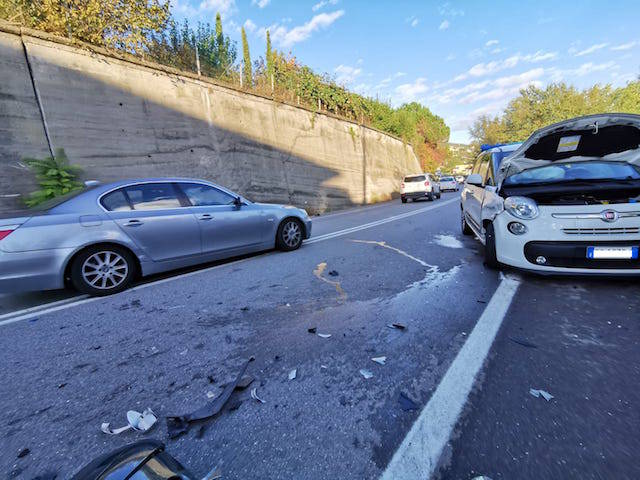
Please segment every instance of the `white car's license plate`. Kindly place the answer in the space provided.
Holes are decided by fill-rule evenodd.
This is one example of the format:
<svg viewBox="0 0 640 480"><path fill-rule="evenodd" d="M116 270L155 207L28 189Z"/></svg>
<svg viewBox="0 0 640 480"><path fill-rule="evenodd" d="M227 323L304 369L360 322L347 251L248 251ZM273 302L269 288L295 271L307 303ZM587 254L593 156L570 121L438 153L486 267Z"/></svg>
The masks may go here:
<svg viewBox="0 0 640 480"><path fill-rule="evenodd" d="M634 246L624 247L591 247L587 247L587 258L592 259L638 259L638 252L639 248Z"/></svg>

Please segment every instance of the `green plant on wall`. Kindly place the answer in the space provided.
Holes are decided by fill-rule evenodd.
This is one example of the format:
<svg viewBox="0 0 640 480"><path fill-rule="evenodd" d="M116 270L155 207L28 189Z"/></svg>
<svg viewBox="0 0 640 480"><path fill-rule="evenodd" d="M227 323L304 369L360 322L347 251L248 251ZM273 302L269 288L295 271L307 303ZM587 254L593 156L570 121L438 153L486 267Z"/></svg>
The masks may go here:
<svg viewBox="0 0 640 480"><path fill-rule="evenodd" d="M357 134L353 128L354 127L349 127L349 133L351 137L354 146L354 150L356 147L356 138Z"/></svg>
<svg viewBox="0 0 640 480"><path fill-rule="evenodd" d="M48 200L68 193L82 187L81 183L77 181L78 176L81 172L80 168L76 166L70 165L64 149L56 149L55 158L47 157L43 159L28 158L22 159L31 169L35 174L40 189L32 193L29 198L25 200L26 206L33 207Z"/></svg>

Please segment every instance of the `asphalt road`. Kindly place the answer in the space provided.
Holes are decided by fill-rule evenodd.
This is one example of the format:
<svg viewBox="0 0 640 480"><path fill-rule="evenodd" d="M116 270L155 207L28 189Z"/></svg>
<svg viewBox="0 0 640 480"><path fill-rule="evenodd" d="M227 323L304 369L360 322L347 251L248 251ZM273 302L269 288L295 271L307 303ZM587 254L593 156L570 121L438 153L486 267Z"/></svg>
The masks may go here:
<svg viewBox="0 0 640 480"><path fill-rule="evenodd" d="M4 297L0 328L0 408L1 475L10 478L32 478L50 471L65 479L96 456L143 437L164 440L168 451L201 477L217 465L226 479L366 479L379 477L404 450L406 433L428 420L424 413L447 381L445 374L480 333L476 327L493 304L503 276L482 266L479 242L459 234L459 204L453 192L432 203L387 203L314 219L313 238L294 253L273 252L152 279L126 292L106 298L66 302L70 292ZM464 479L483 474L496 478L637 478L638 419L638 368L637 283L519 277L517 293L506 303L503 324L435 474L441 478ZM196 426L176 440L168 439L165 416L191 412L217 396L251 355L256 359L247 367L264 405L250 398L250 389L234 393L228 406L215 418ZM118 427L126 423L126 410L141 410L150 406L161 419L147 434L129 432L109 437L98 429L103 421ZM557 396L548 403L528 393L529 387L545 389ZM414 410L399 401L401 393L415 402ZM332 337L324 338L307 332L311 326ZM514 342L511 337L535 343L536 349ZM38 304L62 300L52 308L37 309ZM395 321L407 325L404 331L387 327ZM35 312L9 313L26 307L36 307ZM370 360L386 355L384 366ZM374 376L365 380L361 370L369 370ZM287 377L296 368L296 379ZM16 458L27 447L29 454Z"/></svg>

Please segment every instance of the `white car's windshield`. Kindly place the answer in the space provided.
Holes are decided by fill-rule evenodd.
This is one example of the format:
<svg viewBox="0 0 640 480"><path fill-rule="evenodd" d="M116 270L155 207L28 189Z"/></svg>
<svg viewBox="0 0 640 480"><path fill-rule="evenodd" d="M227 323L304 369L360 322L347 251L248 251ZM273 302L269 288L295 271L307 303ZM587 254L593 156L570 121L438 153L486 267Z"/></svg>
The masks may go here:
<svg viewBox="0 0 640 480"><path fill-rule="evenodd" d="M548 165L524 171L520 173L509 176L504 181L504 185L525 185L543 183L553 183L569 181L584 180L588 181L597 180L633 180L640 179L640 171L635 167L627 163L621 162L579 162Z"/></svg>

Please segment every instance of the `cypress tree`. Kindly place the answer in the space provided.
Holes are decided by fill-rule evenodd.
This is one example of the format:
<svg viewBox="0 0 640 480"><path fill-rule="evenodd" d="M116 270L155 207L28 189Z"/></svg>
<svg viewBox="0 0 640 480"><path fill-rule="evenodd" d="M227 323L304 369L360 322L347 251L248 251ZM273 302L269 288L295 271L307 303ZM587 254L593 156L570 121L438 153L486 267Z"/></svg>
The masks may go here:
<svg viewBox="0 0 640 480"><path fill-rule="evenodd" d="M246 34L244 27L242 27L241 34L242 39L243 57L243 68L242 72L244 85L248 87L252 87L252 69L250 56L249 47Z"/></svg>
<svg viewBox="0 0 640 480"><path fill-rule="evenodd" d="M271 82L274 72L273 57L271 44L270 33L268 29L266 32L266 57L267 69L268 81Z"/></svg>

